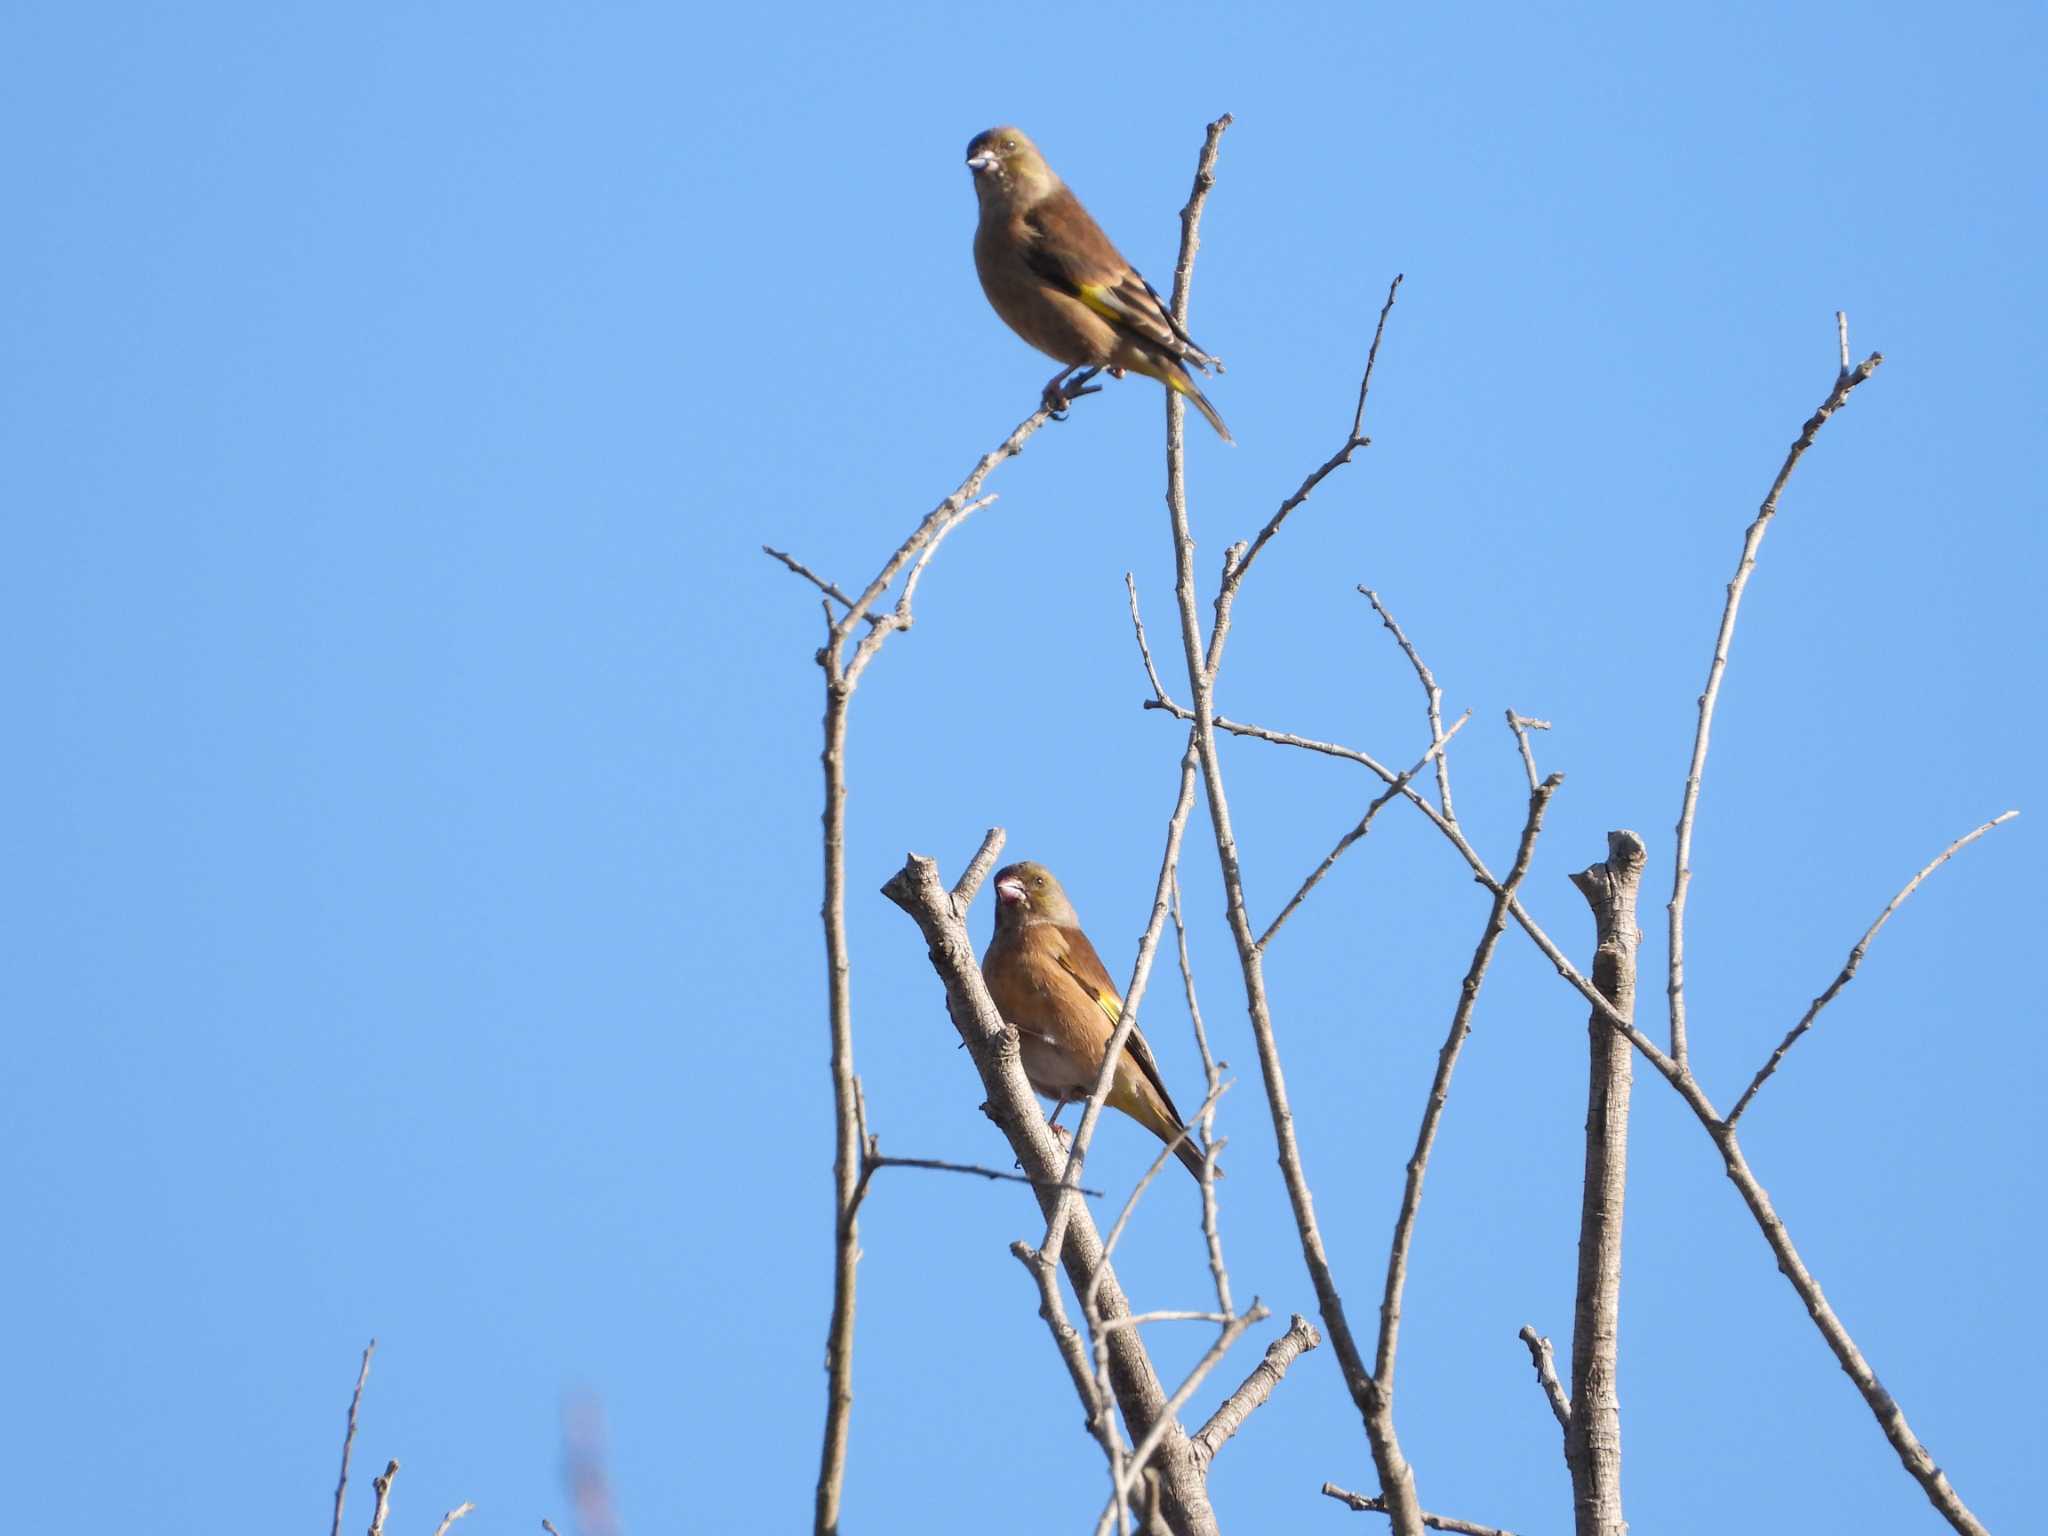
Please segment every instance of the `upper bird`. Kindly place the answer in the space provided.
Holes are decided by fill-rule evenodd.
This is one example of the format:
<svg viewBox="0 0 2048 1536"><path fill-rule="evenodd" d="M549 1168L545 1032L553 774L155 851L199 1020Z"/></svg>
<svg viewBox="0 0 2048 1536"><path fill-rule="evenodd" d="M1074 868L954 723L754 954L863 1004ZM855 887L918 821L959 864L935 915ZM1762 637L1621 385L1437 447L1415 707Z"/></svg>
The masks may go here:
<svg viewBox="0 0 2048 1536"><path fill-rule="evenodd" d="M1034 1091L1055 1101L1054 1121L1065 1104L1085 1102L1095 1085L1109 1039L1121 1016L1121 998L1059 883L1042 865L1027 861L1006 866L994 877L997 905L994 937L983 959L983 976L1002 1017L1019 1032L1021 1062ZM1165 1088L1155 1058L1140 1031L1130 1031L1104 1103L1139 1121L1165 1142L1182 1135L1185 1127ZM1205 1153L1192 1132L1176 1146L1176 1155L1200 1179Z"/></svg>
<svg viewBox="0 0 2048 1536"><path fill-rule="evenodd" d="M1226 443L1233 441L1220 416L1191 379L1186 364L1220 373L1222 364L1195 346L1153 289L1125 259L1024 133L1013 127L997 127L977 135L968 145L966 163L973 175L980 211L973 252L982 286L995 311L1025 341L1067 366L1046 385L1046 403L1056 409L1065 402L1059 391L1076 369L1105 367L1118 377L1128 370L1154 378L1189 399Z"/></svg>

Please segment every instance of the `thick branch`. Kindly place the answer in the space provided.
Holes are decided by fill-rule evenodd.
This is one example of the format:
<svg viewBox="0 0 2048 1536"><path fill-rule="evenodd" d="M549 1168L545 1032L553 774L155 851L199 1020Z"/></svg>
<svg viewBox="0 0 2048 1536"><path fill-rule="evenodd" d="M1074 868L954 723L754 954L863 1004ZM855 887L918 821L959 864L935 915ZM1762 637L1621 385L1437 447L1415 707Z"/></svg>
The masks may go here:
<svg viewBox="0 0 2048 1536"><path fill-rule="evenodd" d="M1626 1536L1621 1494L1620 1416L1617 1390L1618 1330L1632 1061L1626 1041L1596 1012L1588 1022L1590 1055L1585 1163L1572 1353L1572 1410L1566 1432L1566 1457L1572 1480L1577 1536ZM1633 1018L1639 932L1636 921L1637 896L1647 855L1641 840L1630 831L1610 832L1608 860L1571 877L1593 911L1598 933L1593 982L1617 1013Z"/></svg>
<svg viewBox="0 0 2048 1536"><path fill-rule="evenodd" d="M1854 389L1871 376L1884 359L1876 352L1854 368L1847 365L1845 345L1842 364L1829 395L1804 425L1746 533L1736 572L1730 583L1703 692L1699 699L1696 733L1677 826L1672 893L1668 906L1669 970L1667 985L1671 1056L1682 1068L1687 1064L1686 1011L1684 994L1685 912L1691 876L1690 865L1693 831L1712 723L1742 598L1755 565L1757 553L1794 469L1825 423L1847 400ZM1846 342L1846 319L1838 313L1838 328Z"/></svg>

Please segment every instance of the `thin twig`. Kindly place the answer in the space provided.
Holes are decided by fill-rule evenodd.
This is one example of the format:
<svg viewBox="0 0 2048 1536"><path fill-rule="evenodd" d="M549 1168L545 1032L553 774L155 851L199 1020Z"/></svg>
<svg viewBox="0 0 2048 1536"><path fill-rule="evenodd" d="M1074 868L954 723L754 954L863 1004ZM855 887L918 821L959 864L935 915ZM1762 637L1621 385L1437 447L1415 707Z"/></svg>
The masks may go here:
<svg viewBox="0 0 2048 1536"><path fill-rule="evenodd" d="M1563 778L1555 773L1531 793L1514 864L1495 898L1464 978L1425 1105L1413 1153L1408 1161L1402 1201L1389 1247L1374 1374L1382 1400L1392 1399L1408 1263L1427 1169L1459 1055L1471 1030L1471 1018L1490 963L1507 923L1506 910L1530 866L1547 807Z"/></svg>
<svg viewBox="0 0 2048 1536"><path fill-rule="evenodd" d="M1529 730L1548 730L1552 728L1551 722L1521 715L1511 708L1505 712L1509 727L1515 736L1531 790L1535 789L1539 781L1539 775L1528 735Z"/></svg>
<svg viewBox="0 0 2048 1536"><path fill-rule="evenodd" d="M1205 1463L1213 1459L1224 1444L1239 1431L1246 1419L1269 1399L1297 1357L1320 1346L1322 1339L1315 1325L1299 1314L1292 1314L1289 1328L1269 1345L1262 1360L1192 1438L1198 1458Z"/></svg>
<svg viewBox="0 0 2048 1536"><path fill-rule="evenodd" d="M377 1342L373 1337L363 1351L359 1372L349 1407L339 1477L335 1494L332 1530L332 1536L340 1536L343 1517L352 1446L357 1430L359 1409Z"/></svg>
<svg viewBox="0 0 2048 1536"><path fill-rule="evenodd" d="M1261 550L1268 544L1291 513L1335 470L1349 463L1358 450L1370 445L1371 439L1361 431L1372 377L1387 320L1404 276L1399 274L1392 280L1378 318L1358 393L1354 416L1343 445L1332 456L1306 477L1298 489L1283 502L1239 556L1228 563L1225 588L1219 591L1219 604L1225 591L1234 592Z"/></svg>
<svg viewBox="0 0 2048 1536"><path fill-rule="evenodd" d="M548 1533L548 1536L560 1536L559 1532L549 1519L543 1518L540 1523L544 1531Z"/></svg>
<svg viewBox="0 0 2048 1536"><path fill-rule="evenodd" d="M835 584L821 577L788 553L763 544L762 549L765 554L778 561L795 574L809 581L828 597L837 601L843 607L851 609L853 601Z"/></svg>
<svg viewBox="0 0 2048 1536"><path fill-rule="evenodd" d="M1214 1132L1214 1108L1221 1089L1220 1068L1211 1051L1196 994L1180 892L1177 868L1171 883L1171 913L1176 932L1178 960L1194 1035L1204 1070L1206 1090L1203 1106L1197 1116L1205 1152L1204 1176L1201 1182L1203 1209L1201 1224L1220 1311L1230 1314L1235 1312L1227 1268L1222 1253L1214 1174L1215 1159L1220 1147ZM1184 781L1191 787L1194 751L1192 743L1184 759Z"/></svg>
<svg viewBox="0 0 2048 1536"><path fill-rule="evenodd" d="M1569 1435L1572 1410L1570 1401L1556 1372L1553 1346L1549 1338L1539 1335L1533 1325L1524 1325L1518 1334L1528 1349L1537 1378L1561 1430Z"/></svg>
<svg viewBox="0 0 2048 1536"><path fill-rule="evenodd" d="M445 1536L450 1527L457 1521L472 1513L476 1507L473 1501L465 1501L446 1513L433 1536Z"/></svg>
<svg viewBox="0 0 2048 1536"><path fill-rule="evenodd" d="M1447 757L1440 749L1445 739L1441 721L1441 692L1432 673L1389 610L1384 605L1376 592L1360 584L1357 589L1369 602L1413 666L1425 695L1432 748L1437 749L1435 766L1440 808L1448 821L1456 821L1450 790Z"/></svg>
<svg viewBox="0 0 2048 1536"><path fill-rule="evenodd" d="M1926 878L1963 848L2019 814L2016 809L2006 811L1950 843L1941 853L1919 870L1893 898L1854 945L1843 968L1825 990L1815 998L1799 1021L1786 1035L1729 1112L1724 1123L1733 1128L1766 1080L1773 1074L1789 1050L1811 1026L1819 1013L1854 977L1872 941L1885 924Z"/></svg>
<svg viewBox="0 0 2048 1536"><path fill-rule="evenodd" d="M1429 1528L1462 1536L1515 1536L1511 1531L1438 1515L1423 1510L1420 1515L1421 1523ZM1346 1504L1354 1511L1391 1514L1385 1498L1358 1494L1326 1481L1321 1490L1326 1495Z"/></svg>
<svg viewBox="0 0 2048 1536"><path fill-rule="evenodd" d="M1853 390L1872 375L1884 358L1875 352L1853 369L1847 364L1845 351L1842 365L1827 397L1805 424L1790 449L1755 518L1747 529L1735 574L1729 585L1706 682L1699 700L1696 732L1677 825L1672 893L1668 906L1668 995L1671 1056L1682 1070L1688 1064L1684 991L1684 920L1691 875L1690 862L1694 825L1714 713L1727 664L1740 604L1756 562L1757 554L1790 476L1824 424L1848 399ZM1838 330L1846 345L1846 318L1838 312Z"/></svg>
<svg viewBox="0 0 2048 1536"><path fill-rule="evenodd" d="M1422 758L1396 778L1386 791L1373 800L1358 823L1341 836L1319 865L1307 876L1294 894L1257 940L1257 947L1263 952L1271 939L1351 846L1365 836L1380 810L1406 789L1413 778L1433 760L1441 763L1443 753L1449 742L1471 717L1469 710L1446 731L1442 732Z"/></svg>

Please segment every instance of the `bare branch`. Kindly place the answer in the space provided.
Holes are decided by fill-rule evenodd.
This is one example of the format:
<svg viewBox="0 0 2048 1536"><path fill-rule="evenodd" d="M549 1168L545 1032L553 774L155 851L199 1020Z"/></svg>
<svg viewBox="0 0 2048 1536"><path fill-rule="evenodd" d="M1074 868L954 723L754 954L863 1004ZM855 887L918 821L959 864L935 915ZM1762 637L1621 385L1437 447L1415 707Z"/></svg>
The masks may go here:
<svg viewBox="0 0 2048 1536"><path fill-rule="evenodd" d="M1248 1012L1259 1056L1285 1184L1321 1313L1348 1385L1365 1421L1381 1483L1397 1499L1396 1536L1420 1536L1412 1472L1400 1453L1390 1415L1378 1410L1377 1391L1358 1351L1320 1234L1294 1128L1263 973L1263 963L1246 909L1242 872L1217 748L1213 690L1229 628L1233 601L1258 544L1271 537L1282 519L1278 513L1252 548L1227 560L1206 649L1203 642L1194 576L1194 543L1187 507L1182 408L1178 396L1170 395L1167 408L1167 506L1176 567L1175 593L1191 699L1192 734L1200 764L1225 893L1227 918L1238 950ZM1184 324L1187 289L1183 273L1175 288L1174 313ZM1142 1466L1142 1444L1134 1462Z"/></svg>
<svg viewBox="0 0 2048 1536"><path fill-rule="evenodd" d="M1381 1401L1391 1404L1408 1263L1427 1169L1458 1058L1471 1029L1471 1017L1492 958L1507 922L1506 909L1527 873L1549 802L1563 780L1555 773L1531 793L1515 860L1501 890L1497 893L1464 978L1421 1119L1414 1150L1408 1163L1402 1201L1390 1242L1375 1365L1375 1377Z"/></svg>
<svg viewBox="0 0 2048 1536"><path fill-rule="evenodd" d="M1819 1013L1854 977L1871 942L1893 914L1930 874L1968 845L2019 814L2017 810L2008 810L1954 841L1924 867L1896 894L1852 948L1843 968L1825 990L1816 997L1796 1025L1787 1034L1726 1116L1726 1124L1732 1128L1789 1050L1811 1026Z"/></svg>
<svg viewBox="0 0 2048 1536"><path fill-rule="evenodd" d="M560 1536L560 1533L550 1520L543 1518L540 1523L544 1531L548 1533L548 1536Z"/></svg>
<svg viewBox="0 0 2048 1536"><path fill-rule="evenodd" d="M475 1507L473 1501L466 1501L446 1513L433 1536L445 1536L450 1527L456 1522L474 1511Z"/></svg>
<svg viewBox="0 0 2048 1536"><path fill-rule="evenodd" d="M1853 390L1872 375L1884 358L1875 352L1854 368L1849 367L1845 358L1828 396L1801 429L1746 534L1735 574L1729 586L1704 689L1699 699L1696 732L1676 830L1673 883L1668 912L1670 1055L1681 1068L1687 1066L1686 1011L1684 993L1684 920L1691 875L1690 862L1694 825L1713 719L1739 610L1761 544L1794 469L1825 423L1848 399ZM1846 340L1846 318L1838 313L1838 332Z"/></svg>
<svg viewBox="0 0 2048 1536"><path fill-rule="evenodd" d="M1374 368L1388 316L1404 276L1397 274L1391 283L1377 323L1359 389L1354 417L1343 445L1332 456L1306 477L1299 488L1281 504L1240 556L1227 562L1225 585L1219 592L1219 605L1225 604L1225 592L1233 594L1261 550L1268 544L1291 513L1335 470L1349 463L1357 450L1370 445L1370 438L1362 433L1362 424Z"/></svg>
<svg viewBox="0 0 2048 1536"><path fill-rule="evenodd" d="M1465 1536L1514 1536L1513 1532L1423 1511L1420 1515L1421 1524L1429 1528ZM1344 1489L1327 1481L1320 1490L1326 1495L1347 1504L1353 1511L1392 1514L1384 1498L1364 1495Z"/></svg>
<svg viewBox="0 0 2048 1536"><path fill-rule="evenodd" d="M986 832L981 845L951 890L950 897L957 913L963 921L980 887L1000 856L1007 840L1003 828L995 827Z"/></svg>
<svg viewBox="0 0 2048 1536"><path fill-rule="evenodd" d="M1447 759L1440 749L1445 739L1441 721L1441 692L1432 673L1389 610L1384 606L1377 593L1361 584L1357 590L1364 595L1413 665L1425 695L1432 749L1437 749L1435 764L1440 807L1446 819L1455 822L1456 818L1451 797Z"/></svg>
<svg viewBox="0 0 2048 1536"><path fill-rule="evenodd" d="M1905 1469L1921 1487L1938 1512L1962 1536L1990 1536L1986 1528L1962 1500L1930 1452L1916 1437L1898 1403L1883 1385L1834 1311L1792 1242L1791 1237L1743 1155L1735 1131L1724 1126L1710 1125L1729 1177L1748 1206L1784 1274L1837 1359L1869 1407Z"/></svg>
<svg viewBox="0 0 2048 1536"><path fill-rule="evenodd" d="M1619 1306L1633 1060L1625 1042L1597 1011L1589 1020L1589 1067L1585 1154L1571 1366L1573 1411L1566 1433L1566 1460L1572 1479L1577 1536L1626 1536L1621 1490L1620 1410L1617 1391ZM1598 938L1592 980L1614 1011L1633 1018L1639 933L1636 922L1637 896L1648 852L1633 831L1609 832L1607 860L1570 877L1594 913Z"/></svg>
<svg viewBox="0 0 2048 1536"><path fill-rule="evenodd" d="M1245 1331L1271 1314L1256 1298L1246 1313L1225 1322L1217 1337L1164 1406L1165 1410L1133 1447L1124 1472L1096 1527L1097 1536L1103 1536L1109 1529L1118 1507L1127 1499L1134 1479L1151 1465L1150 1459L1170 1430L1178 1435L1193 1461L1193 1451L1175 1417L1196 1388Z"/></svg>
<svg viewBox="0 0 2048 1536"><path fill-rule="evenodd" d="M1227 1268L1222 1255L1215 1185L1215 1159L1220 1147L1214 1132L1214 1107L1221 1090L1220 1068L1211 1051L1196 994L1183 913L1177 868L1171 883L1171 913L1175 928L1179 965L1194 1036L1204 1069L1206 1090L1203 1105L1194 1122L1199 1125L1206 1155L1201 1183L1203 1204L1202 1227L1220 1310L1229 1315L1235 1312ZM1183 764L1183 792L1191 793L1196 751L1191 742Z"/></svg>
<svg viewBox="0 0 2048 1536"><path fill-rule="evenodd" d="M376 1496L373 1518L369 1528L369 1536L382 1536L389 1509L389 1497L391 1485L399 1469L399 1462L395 1459L389 1461L385 1472L373 1479L373 1486Z"/></svg>
<svg viewBox="0 0 2048 1536"><path fill-rule="evenodd" d="M1506 712L1507 724L1516 737L1531 789L1536 789L1538 782L1538 771L1527 732L1531 730L1548 730L1552 728L1551 722L1521 715L1509 708Z"/></svg>
<svg viewBox="0 0 2048 1536"><path fill-rule="evenodd" d="M1120 1472L1125 1452L1112 1415L1092 1373L1086 1345L1067 1317L1057 1281L1057 1267L1021 1241L1012 1244L1010 1250L1032 1276L1040 1295L1039 1315L1047 1324L1084 1407L1088 1431L1100 1441L1114 1477Z"/></svg>
<svg viewBox="0 0 2048 1536"><path fill-rule="evenodd" d="M1262 1360L1192 1438L1198 1459L1204 1464L1211 1461L1224 1444L1239 1431L1246 1419L1269 1399L1297 1357L1320 1346L1323 1338L1313 1324L1299 1314L1293 1314L1288 1329L1269 1345Z"/></svg>
<svg viewBox="0 0 2048 1536"><path fill-rule="evenodd" d="M829 598L837 601L843 607L851 609L853 600L834 584L821 577L788 553L763 544L762 549L765 554L778 561L795 574L809 581Z"/></svg>
<svg viewBox="0 0 2048 1536"><path fill-rule="evenodd" d="M1351 846L1364 837L1381 809L1407 788L1411 780L1434 759L1440 764L1449 742L1471 717L1469 710L1445 732L1440 733L1423 757L1397 777L1387 790L1372 801L1360 821L1340 838L1318 866L1307 876L1294 894L1257 940L1257 947L1263 951L1271 939Z"/></svg>
<svg viewBox="0 0 2048 1536"><path fill-rule="evenodd" d="M377 1341L372 1337L363 1352L359 1371L348 1412L340 1472L335 1495L332 1530L332 1536L340 1536L343 1517L352 1445L357 1431L359 1408Z"/></svg>
<svg viewBox="0 0 2048 1536"><path fill-rule="evenodd" d="M822 590L828 637L815 658L824 675L824 896L822 912L828 967L828 1018L835 1113L835 1226L833 1298L826 1347L828 1398L814 1508L814 1536L837 1536L852 1404L851 1377L858 1258L857 1210L867 1179L865 1130L856 1125L849 948L845 920L846 745L850 702L860 677L891 633L911 627L914 590L939 543L974 510L988 503L980 489L989 473L1012 456L1051 418L1052 406L1043 402L924 517L857 598L851 599L787 554L769 548L766 552ZM909 574L892 612L879 616L870 611L908 565ZM849 658L844 648L861 621L870 627ZM835 618L834 599L846 610Z"/></svg>
<svg viewBox="0 0 2048 1536"><path fill-rule="evenodd" d="M1533 1325L1524 1325L1518 1334L1528 1349L1537 1378L1561 1430L1569 1435L1572 1415L1571 1403L1556 1373L1553 1348L1550 1340L1538 1334Z"/></svg>

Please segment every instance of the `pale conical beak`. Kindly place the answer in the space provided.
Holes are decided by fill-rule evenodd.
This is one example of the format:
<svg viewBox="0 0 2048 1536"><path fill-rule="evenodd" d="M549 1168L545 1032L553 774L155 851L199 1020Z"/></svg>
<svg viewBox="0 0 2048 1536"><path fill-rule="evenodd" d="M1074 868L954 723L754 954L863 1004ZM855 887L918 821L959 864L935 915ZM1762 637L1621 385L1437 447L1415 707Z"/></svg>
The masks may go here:
<svg viewBox="0 0 2048 1536"><path fill-rule="evenodd" d="M998 881L995 889L999 903L1004 905L1023 902L1026 896L1026 890L1021 880L1011 878Z"/></svg>
<svg viewBox="0 0 2048 1536"><path fill-rule="evenodd" d="M992 169L996 163L995 158L991 153L984 152L968 158L966 164L971 171L978 174Z"/></svg>

